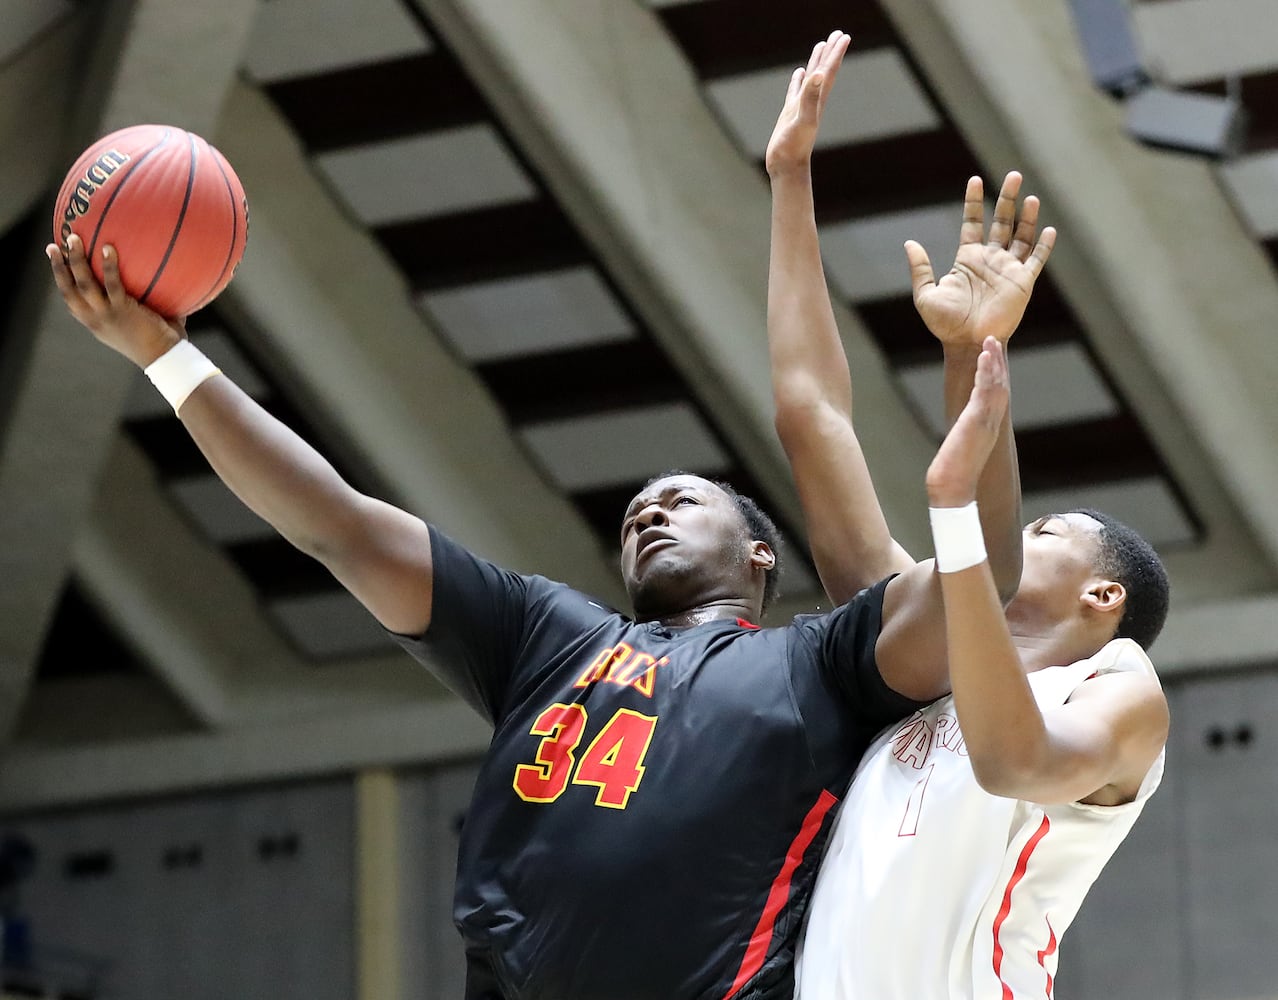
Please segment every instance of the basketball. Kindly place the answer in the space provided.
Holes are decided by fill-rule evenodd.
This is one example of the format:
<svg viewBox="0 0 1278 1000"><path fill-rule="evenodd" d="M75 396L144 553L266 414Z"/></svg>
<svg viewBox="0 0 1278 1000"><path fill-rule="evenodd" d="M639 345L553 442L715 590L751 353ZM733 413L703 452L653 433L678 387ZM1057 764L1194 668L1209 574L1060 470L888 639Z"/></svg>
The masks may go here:
<svg viewBox="0 0 1278 1000"><path fill-rule="evenodd" d="M142 304L169 318L186 316L211 302L229 283L245 251L248 221L247 199L238 177L220 152L196 134L172 126L138 125L111 133L90 146L73 165L61 186L54 209L54 241L64 248L71 234L80 235L95 276L102 281L102 246L116 247L124 288Z"/></svg>

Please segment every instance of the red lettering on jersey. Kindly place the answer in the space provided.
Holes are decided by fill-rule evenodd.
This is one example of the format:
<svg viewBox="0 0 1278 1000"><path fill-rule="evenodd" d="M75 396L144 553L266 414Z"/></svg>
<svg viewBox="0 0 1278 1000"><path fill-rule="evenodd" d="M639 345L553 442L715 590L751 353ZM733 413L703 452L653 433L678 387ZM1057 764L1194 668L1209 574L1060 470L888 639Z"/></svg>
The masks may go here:
<svg viewBox="0 0 1278 1000"><path fill-rule="evenodd" d="M664 657L654 663L641 675L634 682L633 687L648 698L652 697L655 685L655 674L657 668L669 663L669 657Z"/></svg>
<svg viewBox="0 0 1278 1000"><path fill-rule="evenodd" d="M606 679L612 671L629 657L633 648L624 643L620 643L615 647L609 647L600 652L573 685L577 688L584 688L593 683Z"/></svg>
<svg viewBox="0 0 1278 1000"><path fill-rule="evenodd" d="M574 684L574 688L584 688L601 679L605 674L614 651L611 646L601 652L579 677Z"/></svg>
<svg viewBox="0 0 1278 1000"><path fill-rule="evenodd" d="M938 718L936 726L936 741L938 745L960 756L967 756L966 747L957 718L949 714L941 714Z"/></svg>
<svg viewBox="0 0 1278 1000"><path fill-rule="evenodd" d="M600 652L574 683L574 688L584 688L594 683L603 682L632 687L647 697L652 698L655 683L655 672L657 667L668 664L668 656L656 661L650 654L635 651L627 643L619 643L614 647L609 647Z"/></svg>
<svg viewBox="0 0 1278 1000"><path fill-rule="evenodd" d="M603 679L606 680L612 680L629 659L633 651L632 647L625 643L618 643L614 649L613 654L609 661L607 673Z"/></svg>
<svg viewBox="0 0 1278 1000"><path fill-rule="evenodd" d="M916 731L918 727L924 724L921 713L916 712L914 716L907 720L893 736L891 742L894 748L901 740L910 736Z"/></svg>
<svg viewBox="0 0 1278 1000"><path fill-rule="evenodd" d="M925 720L920 717L914 720L896 734L892 742L892 754L903 763L910 764L913 768L921 770L925 763L932 744L932 733Z"/></svg>
<svg viewBox="0 0 1278 1000"><path fill-rule="evenodd" d="M606 679L610 683L625 686L633 683L636 673L645 667L650 667L655 664L655 660L651 655L641 652L632 654L628 661L619 661L615 662Z"/></svg>

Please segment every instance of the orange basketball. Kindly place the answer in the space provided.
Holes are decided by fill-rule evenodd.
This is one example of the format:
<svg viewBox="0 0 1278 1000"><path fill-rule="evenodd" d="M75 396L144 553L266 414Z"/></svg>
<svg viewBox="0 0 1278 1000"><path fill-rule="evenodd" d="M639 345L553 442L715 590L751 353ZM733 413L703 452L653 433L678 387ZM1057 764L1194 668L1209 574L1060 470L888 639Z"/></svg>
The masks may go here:
<svg viewBox="0 0 1278 1000"><path fill-rule="evenodd" d="M220 152L199 136L174 126L138 125L106 135L83 153L69 171L56 199L53 222L55 242L64 247L71 233L80 235L95 275L102 281L101 247L110 244L117 249L124 288L145 305L168 317L186 316L211 302L229 283L245 251L248 222L247 200L239 179Z"/></svg>

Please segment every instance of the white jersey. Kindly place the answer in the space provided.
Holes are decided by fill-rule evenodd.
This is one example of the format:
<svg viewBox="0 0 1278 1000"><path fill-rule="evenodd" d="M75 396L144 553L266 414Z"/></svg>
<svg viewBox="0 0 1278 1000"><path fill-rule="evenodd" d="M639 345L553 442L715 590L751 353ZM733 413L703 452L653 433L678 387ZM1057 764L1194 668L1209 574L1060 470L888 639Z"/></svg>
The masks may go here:
<svg viewBox="0 0 1278 1000"><path fill-rule="evenodd" d="M1100 871L1129 831L1162 776L1164 754L1151 766L1133 803L1104 807L1078 803L1047 806L991 795L978 785L970 765L951 697L946 696L880 736L868 750L840 810L815 887L796 969L796 995L803 1000L1014 1000L1052 997L1059 941ZM1063 667L1050 667L1027 675L1041 708L1063 705L1080 684L1096 674L1132 670L1154 674L1152 665L1136 642L1114 639L1091 658Z"/></svg>

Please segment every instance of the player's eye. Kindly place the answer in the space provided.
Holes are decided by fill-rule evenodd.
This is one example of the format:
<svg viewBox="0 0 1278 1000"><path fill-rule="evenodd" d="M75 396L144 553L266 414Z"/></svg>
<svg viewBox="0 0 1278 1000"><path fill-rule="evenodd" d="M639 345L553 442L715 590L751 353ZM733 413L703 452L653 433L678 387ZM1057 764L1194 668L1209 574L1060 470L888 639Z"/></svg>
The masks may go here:
<svg viewBox="0 0 1278 1000"><path fill-rule="evenodd" d="M680 496L675 501L675 506L685 503L698 504L698 501L694 498L690 496Z"/></svg>

